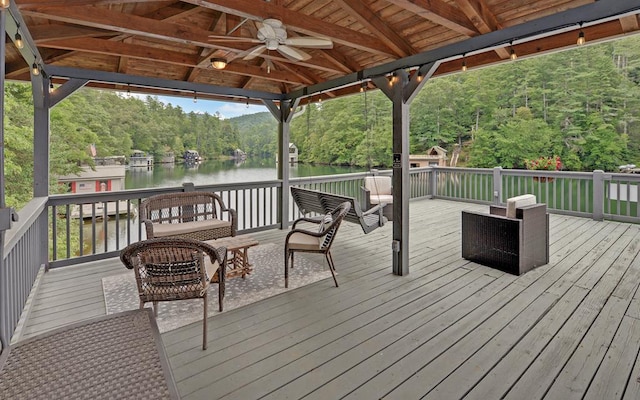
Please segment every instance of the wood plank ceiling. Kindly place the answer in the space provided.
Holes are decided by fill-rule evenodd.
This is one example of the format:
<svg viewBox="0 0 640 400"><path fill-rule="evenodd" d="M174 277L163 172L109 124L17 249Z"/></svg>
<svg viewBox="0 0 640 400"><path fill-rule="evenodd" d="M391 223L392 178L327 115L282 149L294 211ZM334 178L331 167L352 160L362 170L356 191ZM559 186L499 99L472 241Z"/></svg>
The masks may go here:
<svg viewBox="0 0 640 400"><path fill-rule="evenodd" d="M447 45L592 3L593 0L288 0L14 0L24 23L19 29L30 36L37 47L36 56L44 67L52 65L274 93L287 93ZM520 57L574 45L581 28L590 42L638 31L640 27L637 13L598 25L573 26L556 36L512 45ZM255 58L245 59L247 52L254 48L262 20L272 17L283 22L288 38L311 37L329 38L334 43L331 49L293 47L309 54L309 60L294 59L276 50L265 50ZM14 33L7 31L7 79L30 80L30 66L13 46ZM502 47L464 56L468 68L509 60L512 48L509 42ZM441 63L434 75L458 71L462 62L460 58ZM225 58L228 65L219 71L211 66L210 58ZM94 86L121 88L112 84L93 83ZM354 91L356 87L336 91L334 95ZM162 92L156 89L135 88L137 91Z"/></svg>

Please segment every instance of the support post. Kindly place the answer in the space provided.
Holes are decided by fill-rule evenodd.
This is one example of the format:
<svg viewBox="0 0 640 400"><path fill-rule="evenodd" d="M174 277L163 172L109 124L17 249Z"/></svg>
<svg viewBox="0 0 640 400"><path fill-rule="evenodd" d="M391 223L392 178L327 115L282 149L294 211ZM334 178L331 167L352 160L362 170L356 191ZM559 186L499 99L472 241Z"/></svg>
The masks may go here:
<svg viewBox="0 0 640 400"><path fill-rule="evenodd" d="M600 221L604 221L604 171L600 170L595 170L593 173L593 220Z"/></svg>
<svg viewBox="0 0 640 400"><path fill-rule="evenodd" d="M42 74L36 76L32 74L31 80L32 84L32 91L34 107L34 185L33 189L34 197L45 197L49 195L49 189L50 139L50 106L49 79Z"/></svg>
<svg viewBox="0 0 640 400"><path fill-rule="evenodd" d="M5 231L0 229L0 345L2 353L5 353L11 338L10 325L8 319L9 290L8 273L5 261L5 254L4 250L5 240ZM4 102L6 69L5 62L6 40L0 41L0 208L5 208L5 202L4 145L4 114L5 106ZM0 8L0 31L5 36L7 11Z"/></svg>
<svg viewBox="0 0 640 400"><path fill-rule="evenodd" d="M497 205L501 204L502 196L502 179L501 175L502 167L494 167L493 172L493 203Z"/></svg>
<svg viewBox="0 0 640 400"><path fill-rule="evenodd" d="M264 104L278 121L278 145L277 168L277 177L281 182L281 186L278 191L279 206L277 212L277 216L281 229L287 229L289 221L289 186L290 168L288 160L290 136L290 123L293 116L293 111L298 106L300 99L293 99L295 100L282 101L279 108L273 101L267 100L263 100Z"/></svg>
<svg viewBox="0 0 640 400"><path fill-rule="evenodd" d="M410 197L409 152L409 105L417 93L427 81L426 77L430 77L437 66L433 64L423 65L411 78L404 69L395 70L391 82L384 77L379 77L372 79L373 83L392 101L393 133L392 144L393 158L392 162L393 172L392 182L393 188L393 213L392 268L393 274L402 276L409 275L409 201Z"/></svg>

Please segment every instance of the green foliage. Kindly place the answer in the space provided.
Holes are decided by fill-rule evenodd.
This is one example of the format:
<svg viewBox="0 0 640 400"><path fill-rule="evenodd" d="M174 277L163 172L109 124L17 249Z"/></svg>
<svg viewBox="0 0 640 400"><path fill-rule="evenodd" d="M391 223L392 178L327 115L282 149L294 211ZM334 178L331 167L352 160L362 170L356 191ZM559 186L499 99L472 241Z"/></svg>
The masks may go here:
<svg viewBox="0 0 640 400"><path fill-rule="evenodd" d="M462 144L462 157L470 166L487 167L525 168L524 160L559 155L566 170L616 170L619 164L640 163L640 37L630 37L618 41L577 48L572 50L460 73L429 80L412 103L410 113L410 144L412 153L422 153L436 144L452 152L454 144ZM162 103L157 97L127 98L108 91L81 89L51 110L51 176L76 172L82 163L91 163L87 146L95 144L99 155L129 155L132 149L138 149L160 157L170 150L179 156L187 149L195 149L205 158L229 157L237 147L252 155L273 158L278 151L277 121L268 112L224 120L219 115L186 113L180 108ZM390 167L392 155L392 126L391 103L380 91L374 90L317 104L302 104L295 113L290 128L290 140L299 147L301 161L311 163ZM30 199L33 179L33 110L30 85L7 83L5 97L5 163L7 203L18 208ZM53 178L51 192L58 190Z"/></svg>

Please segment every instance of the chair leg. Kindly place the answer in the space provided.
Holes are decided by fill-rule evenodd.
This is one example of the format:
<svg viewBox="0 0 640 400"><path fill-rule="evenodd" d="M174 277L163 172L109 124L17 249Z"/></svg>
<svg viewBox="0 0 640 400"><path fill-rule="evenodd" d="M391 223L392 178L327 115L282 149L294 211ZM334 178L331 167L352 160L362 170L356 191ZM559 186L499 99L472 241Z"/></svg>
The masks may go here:
<svg viewBox="0 0 640 400"><path fill-rule="evenodd" d="M154 315L157 319L158 313L158 301L154 301L153 304Z"/></svg>
<svg viewBox="0 0 640 400"><path fill-rule="evenodd" d="M219 290L218 291L219 311L222 312L223 310L223 306L225 291L225 284L224 280L218 282L218 286Z"/></svg>
<svg viewBox="0 0 640 400"><path fill-rule="evenodd" d="M285 250L285 269L284 273L285 281L285 288L288 288L288 275L289 263L289 259L290 255L288 250L286 248Z"/></svg>
<svg viewBox="0 0 640 400"><path fill-rule="evenodd" d="M205 350L207 349L207 323L208 311L207 313L208 305L208 297L206 292L203 298L204 303L203 306L204 310L203 321L203 342L202 349Z"/></svg>
<svg viewBox="0 0 640 400"><path fill-rule="evenodd" d="M336 287L339 287L335 272L335 266L334 266L332 258L329 252L328 251L325 255L334 281Z"/></svg>

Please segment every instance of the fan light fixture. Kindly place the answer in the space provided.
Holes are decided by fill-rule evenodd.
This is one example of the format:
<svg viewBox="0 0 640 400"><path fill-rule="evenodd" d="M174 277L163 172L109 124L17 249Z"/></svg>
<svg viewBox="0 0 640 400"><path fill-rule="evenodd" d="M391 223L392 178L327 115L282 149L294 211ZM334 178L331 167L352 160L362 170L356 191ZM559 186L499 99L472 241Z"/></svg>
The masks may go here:
<svg viewBox="0 0 640 400"><path fill-rule="evenodd" d="M210 60L212 67L219 70L224 69L227 65L227 60L223 58L211 58Z"/></svg>

